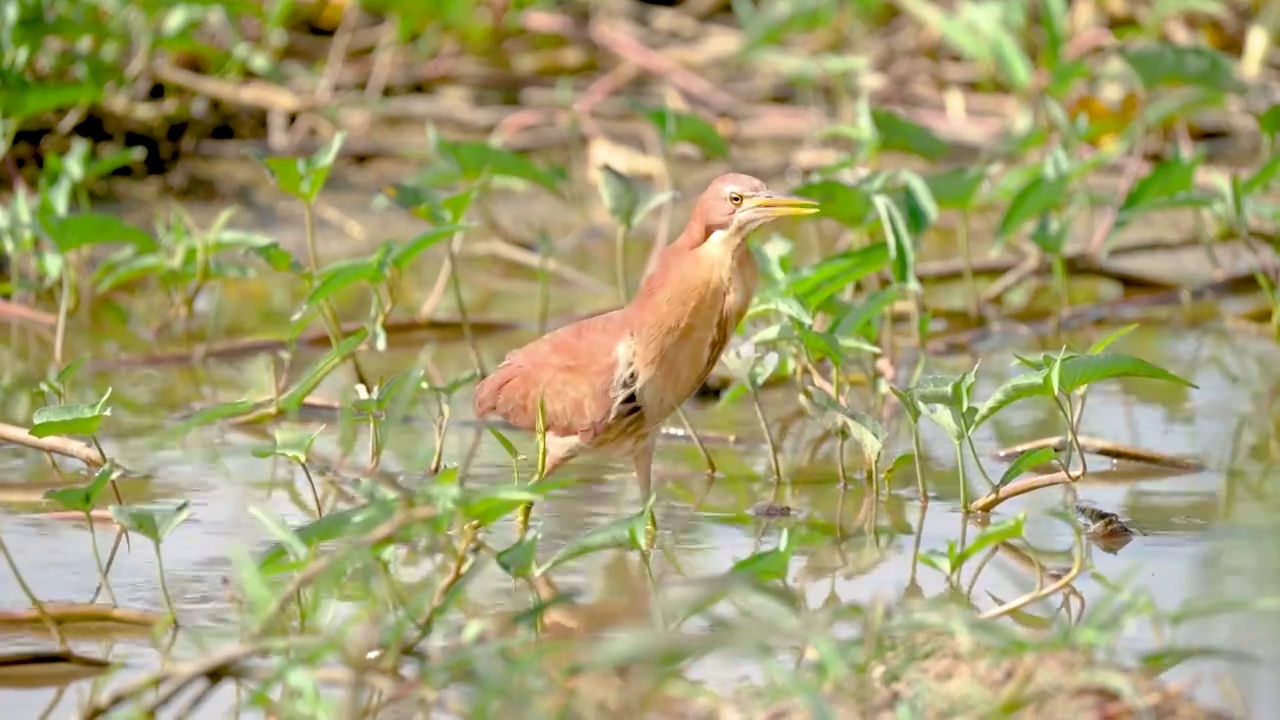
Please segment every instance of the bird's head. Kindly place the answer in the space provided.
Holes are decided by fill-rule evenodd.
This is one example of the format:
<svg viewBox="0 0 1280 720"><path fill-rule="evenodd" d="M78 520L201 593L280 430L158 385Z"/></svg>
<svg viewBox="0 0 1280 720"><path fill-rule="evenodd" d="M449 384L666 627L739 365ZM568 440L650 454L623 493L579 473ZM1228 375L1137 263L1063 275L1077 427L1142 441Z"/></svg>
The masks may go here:
<svg viewBox="0 0 1280 720"><path fill-rule="evenodd" d="M688 238L698 244L714 241L718 244L724 241L736 249L753 231L778 218L797 215L806 215L818 212L818 203L808 199L779 194L770 190L762 180L748 175L734 173L721 175L712 182L698 199L688 231L695 237Z"/></svg>

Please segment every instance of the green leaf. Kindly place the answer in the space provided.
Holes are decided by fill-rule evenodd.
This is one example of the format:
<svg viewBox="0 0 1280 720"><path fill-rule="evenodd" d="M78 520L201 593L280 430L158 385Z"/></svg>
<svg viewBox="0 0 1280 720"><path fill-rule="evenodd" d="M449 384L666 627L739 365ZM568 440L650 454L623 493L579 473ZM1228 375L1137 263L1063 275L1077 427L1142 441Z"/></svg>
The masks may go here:
<svg viewBox="0 0 1280 720"><path fill-rule="evenodd" d="M216 252L232 249L238 249L243 253L257 257L273 270L279 272L297 272L302 270L302 265L292 253L285 249L276 241L262 235L236 230L224 230L211 245L211 251Z"/></svg>
<svg viewBox="0 0 1280 720"><path fill-rule="evenodd" d="M1070 20L1067 0L1041 0L1040 7L1041 27L1045 36L1047 51L1046 66L1051 70L1056 70L1065 59L1063 50L1070 32L1069 27Z"/></svg>
<svg viewBox="0 0 1280 720"><path fill-rule="evenodd" d="M1134 185L1123 201L1117 217L1117 227L1125 225L1142 213L1167 208L1170 200L1179 199L1190 196L1194 187L1195 172L1201 163L1201 157L1186 159L1174 156L1159 163L1145 176Z"/></svg>
<svg viewBox="0 0 1280 720"><path fill-rule="evenodd" d="M840 402L826 391L815 388L810 391L809 396L817 407L826 412L839 423L849 435L861 447L867 466L872 467L876 466L883 451L884 443L887 434L881 423L867 414Z"/></svg>
<svg viewBox="0 0 1280 720"><path fill-rule="evenodd" d="M97 293L104 294L116 288L144 277L162 275L168 268L166 259L157 253L148 253L143 255L127 257L119 261L109 258L95 271L96 280L94 284Z"/></svg>
<svg viewBox="0 0 1280 720"><path fill-rule="evenodd" d="M631 230L641 223L648 214L676 195L673 191L656 192L651 188L615 170L607 164L601 167L602 178L599 190L604 204L613 219L625 230Z"/></svg>
<svg viewBox="0 0 1280 720"><path fill-rule="evenodd" d="M104 466L97 471L92 481L86 485L74 487L50 489L44 493L43 497L56 503L64 509L88 514L94 508L101 493L115 473L115 467L114 462L109 460Z"/></svg>
<svg viewBox="0 0 1280 720"><path fill-rule="evenodd" d="M340 130L311 156L306 158L278 157L268 157L260 160L279 189L307 203L313 202L319 195L326 183L333 164L342 145L345 141L347 130Z"/></svg>
<svg viewBox="0 0 1280 720"><path fill-rule="evenodd" d="M126 506L118 505L109 505L109 511L116 522L129 531L136 532L157 544L161 543L171 532L191 515L192 511L189 500L183 500L174 507L133 505Z"/></svg>
<svg viewBox="0 0 1280 720"><path fill-rule="evenodd" d="M490 425L489 431L498 441L507 453L511 460L516 461L519 457L519 453L516 447L505 435L495 428Z"/></svg>
<svg viewBox="0 0 1280 720"><path fill-rule="evenodd" d="M688 142L696 146L709 158L723 158L728 156L728 145L716 128L695 114L678 112L666 107L644 111L644 115L656 128L668 147L679 142Z"/></svg>
<svg viewBox="0 0 1280 720"><path fill-rule="evenodd" d="M510 486L499 486L476 493L470 493L464 498L463 511L468 520L474 521L485 527L510 514L523 505L539 501L551 490L564 484L566 479L555 483L545 480L538 483L525 485L518 488Z"/></svg>
<svg viewBox="0 0 1280 720"><path fill-rule="evenodd" d="M63 110L84 104L96 103L102 99L105 88L102 83L83 83L27 82L23 81L11 84L0 94L0 118L10 118L20 121L47 113Z"/></svg>
<svg viewBox="0 0 1280 720"><path fill-rule="evenodd" d="M1115 342L1127 335L1140 325L1137 323L1133 323L1117 329L1092 344L1086 354L1097 354L1102 352Z"/></svg>
<svg viewBox="0 0 1280 720"><path fill-rule="evenodd" d="M538 534L533 534L518 541L497 554L496 559L499 566L514 578L525 577L532 572L536 558L536 553L538 545Z"/></svg>
<svg viewBox="0 0 1280 720"><path fill-rule="evenodd" d="M280 408L290 412L298 410L306 399L329 373L360 347L369 336L368 328L360 328L341 341L332 349L302 378L285 394L279 400Z"/></svg>
<svg viewBox="0 0 1280 720"><path fill-rule="evenodd" d="M925 179L931 193L938 206L942 208L967 210L971 208L978 190L986 178L987 169L984 165L977 167L958 167L945 170L930 176Z"/></svg>
<svg viewBox="0 0 1280 720"><path fill-rule="evenodd" d="M557 566L574 559L603 550L614 549L642 549L645 529L649 508L641 512L620 518L604 525L592 529L576 537L560 549L545 563L536 570L536 575L542 575Z"/></svg>
<svg viewBox="0 0 1280 720"><path fill-rule="evenodd" d="M309 547L343 538L362 536L391 517L396 507L392 500L376 500L358 507L332 512L294 529L293 534ZM288 563L282 563L288 556L288 548L281 542L276 542L267 548L258 561L259 567L264 573L275 574L289 569Z"/></svg>
<svg viewBox="0 0 1280 720"><path fill-rule="evenodd" d="M536 184L552 192L558 192L561 179L556 175L540 167L524 155L477 141L453 142L442 141L439 146L443 154L451 159L465 179L474 181L488 175L522 180Z"/></svg>
<svg viewBox="0 0 1280 720"><path fill-rule="evenodd" d="M930 187L924 179L916 173L904 170L898 172L902 182L901 196L906 218L906 225L911 236L918 237L931 228L939 216L939 206L932 194Z"/></svg>
<svg viewBox="0 0 1280 720"><path fill-rule="evenodd" d="M126 243L144 251L154 251L157 246L155 239L147 232L126 222L117 216L104 213L83 212L58 218L44 218L42 223L51 240L58 248L64 254L85 246L121 242Z"/></svg>
<svg viewBox="0 0 1280 720"><path fill-rule="evenodd" d="M861 446L868 465L873 467L878 464L887 434L882 425L872 417L854 408L845 407L842 418L853 439Z"/></svg>
<svg viewBox="0 0 1280 720"><path fill-rule="evenodd" d="M1273 104L1257 118L1260 131L1265 135L1270 137L1280 134L1280 104Z"/></svg>
<svg viewBox="0 0 1280 720"><path fill-rule="evenodd" d="M60 385L65 385L78 371L82 367L84 363L90 359L91 355L86 353L69 362L56 373L54 381Z"/></svg>
<svg viewBox="0 0 1280 720"><path fill-rule="evenodd" d="M816 310L824 301L840 292L850 285L884 269L890 262L890 246L884 242L878 242L865 247L829 256L802 273L796 275L790 282L790 290L809 310Z"/></svg>
<svg viewBox="0 0 1280 720"><path fill-rule="evenodd" d="M58 435L79 435L92 436L97 434L103 418L112 414L107 402L113 390L109 387L104 394L97 402L90 404L67 404L41 407L34 412L32 418L32 426L28 432L31 436L40 438Z"/></svg>
<svg viewBox="0 0 1280 720"><path fill-rule="evenodd" d="M386 264L395 246L390 243L385 243L370 257L339 261L321 269L317 275L318 282L304 302L303 308L313 308L337 293L361 282L373 284L382 280L386 274Z"/></svg>
<svg viewBox="0 0 1280 720"><path fill-rule="evenodd" d="M1166 86L1196 86L1216 92L1223 91L1237 93L1244 91L1244 86L1235 76L1235 62L1231 57L1211 47L1200 45L1175 45L1170 43L1160 42L1124 49L1120 53L1136 74L1144 87L1149 90Z"/></svg>
<svg viewBox="0 0 1280 720"><path fill-rule="evenodd" d="M1033 467L1049 462L1057 455L1056 451L1050 447L1043 447L1020 454L1010 465L997 483L997 487L1002 487L1013 480L1019 477Z"/></svg>
<svg viewBox="0 0 1280 720"><path fill-rule="evenodd" d="M601 167L601 181L599 189L603 203L612 218L621 226L628 229L632 227L632 220L639 203L640 191L635 180L617 171L611 165L605 164Z"/></svg>
<svg viewBox="0 0 1280 720"><path fill-rule="evenodd" d="M975 429L988 420L1005 407L1012 404L1031 397L1050 397L1050 391L1045 378L1045 372L1041 370L1021 374L1005 382L980 406L973 425Z"/></svg>
<svg viewBox="0 0 1280 720"><path fill-rule="evenodd" d="M754 299L745 318L753 318L768 312L774 312L794 320L803 325L812 325L813 317L806 307L793 297L772 293L766 293Z"/></svg>
<svg viewBox="0 0 1280 720"><path fill-rule="evenodd" d="M871 109L871 116L878 135L880 147L884 149L912 154L931 161L938 161L950 151L950 146L929 129L892 111L883 109Z"/></svg>
<svg viewBox="0 0 1280 720"><path fill-rule="evenodd" d="M890 385L889 388L893 395L898 399L913 425L918 424L921 414L921 407L909 389L905 391L900 389L895 386Z"/></svg>
<svg viewBox="0 0 1280 720"><path fill-rule="evenodd" d="M770 351L762 354L756 362L752 364L746 379L751 387L758 389L763 387L779 366L780 358L778 353Z"/></svg>
<svg viewBox="0 0 1280 720"><path fill-rule="evenodd" d="M915 253L914 242L899 208L887 195L877 193L872 200L881 221L881 226L887 240L895 282L913 289L919 288L919 282L915 275Z"/></svg>
<svg viewBox="0 0 1280 720"><path fill-rule="evenodd" d="M833 219L851 229L861 229L871 220L874 207L870 194L861 188L852 186L832 180L804 184L793 190L793 194L815 200L820 204L818 216Z"/></svg>
<svg viewBox="0 0 1280 720"><path fill-rule="evenodd" d="M847 313L837 317L833 324L835 334L839 337L848 337L856 334L869 341L875 337L876 324L872 321L882 316L883 312L901 295L901 286L893 285L881 289L864 298L861 302L851 307Z"/></svg>
<svg viewBox="0 0 1280 720"><path fill-rule="evenodd" d="M758 552L735 562L729 571L731 575L748 576L760 582L785 581L794 551L789 540L789 528L783 528L780 534L778 547Z"/></svg>
<svg viewBox="0 0 1280 720"><path fill-rule="evenodd" d="M1070 393L1087 385L1108 379L1127 377L1155 379L1182 385L1194 389L1198 389L1197 385L1149 362L1135 357L1119 354L1100 353L1072 357L1061 362L1060 390L1064 393Z"/></svg>
<svg viewBox="0 0 1280 720"><path fill-rule="evenodd" d="M1026 513L1020 513L1016 516L988 526L956 555L955 569L959 569L970 559L990 547L1022 537L1024 532Z"/></svg>
<svg viewBox="0 0 1280 720"><path fill-rule="evenodd" d="M170 437L182 437L196 428L213 424L228 419L242 416L252 411L258 405L253 400L242 400L220 403L195 411L176 424L167 428L164 433Z"/></svg>
<svg viewBox="0 0 1280 720"><path fill-rule="evenodd" d="M1276 154L1271 157L1251 175L1242 182L1241 189L1245 195L1251 195L1268 190L1275 182L1280 173L1280 154Z"/></svg>
<svg viewBox="0 0 1280 720"><path fill-rule="evenodd" d="M1142 654L1139 663L1145 673L1152 677L1156 677L1189 660L1204 660L1213 659L1223 663L1256 664L1262 659L1256 653L1214 646L1184 647L1165 647Z"/></svg>
<svg viewBox="0 0 1280 720"><path fill-rule="evenodd" d="M1005 238L1017 230L1028 221L1060 206L1066 197L1069 186L1069 178L1064 175L1050 177L1038 175L1025 184L1014 197L999 224L997 234L1001 238Z"/></svg>
<svg viewBox="0 0 1280 720"><path fill-rule="evenodd" d="M259 458L280 457L294 462L300 465L306 464L310 450L319 434L324 430L323 424L313 432L309 433L294 427L279 425L273 428L274 434L274 444L268 448L256 448L251 451L252 455Z"/></svg>

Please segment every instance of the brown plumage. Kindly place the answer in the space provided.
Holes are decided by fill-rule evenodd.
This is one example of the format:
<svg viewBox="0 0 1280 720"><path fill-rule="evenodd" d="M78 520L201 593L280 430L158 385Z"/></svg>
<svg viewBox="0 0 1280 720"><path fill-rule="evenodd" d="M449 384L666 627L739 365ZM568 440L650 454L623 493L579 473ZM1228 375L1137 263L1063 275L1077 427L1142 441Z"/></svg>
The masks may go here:
<svg viewBox="0 0 1280 720"><path fill-rule="evenodd" d="M676 240L662 250L652 272L643 280L636 296L625 307L569 324L509 353L501 365L478 385L473 403L476 416L496 415L521 429L534 430L541 396L548 444L547 473L587 449L607 449L632 457L644 497L649 496L653 445L657 429L707 378L749 306L757 284L757 266L745 241L752 231L778 217L817 212L813 201L773 194L761 180L742 174L726 174L715 179L699 198L688 224Z"/></svg>

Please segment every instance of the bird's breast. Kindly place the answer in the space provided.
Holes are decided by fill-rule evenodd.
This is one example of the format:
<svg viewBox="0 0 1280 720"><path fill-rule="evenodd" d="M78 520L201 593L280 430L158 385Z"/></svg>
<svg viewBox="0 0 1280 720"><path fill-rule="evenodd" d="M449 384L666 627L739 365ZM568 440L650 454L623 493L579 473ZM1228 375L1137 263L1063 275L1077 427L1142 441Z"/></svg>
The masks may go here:
<svg viewBox="0 0 1280 720"><path fill-rule="evenodd" d="M675 272L668 272L650 301L636 307L635 331L640 403L647 421L654 424L662 422L691 396L705 380L719 358L750 303L756 281L755 262L748 248L742 245L732 258L692 257Z"/></svg>

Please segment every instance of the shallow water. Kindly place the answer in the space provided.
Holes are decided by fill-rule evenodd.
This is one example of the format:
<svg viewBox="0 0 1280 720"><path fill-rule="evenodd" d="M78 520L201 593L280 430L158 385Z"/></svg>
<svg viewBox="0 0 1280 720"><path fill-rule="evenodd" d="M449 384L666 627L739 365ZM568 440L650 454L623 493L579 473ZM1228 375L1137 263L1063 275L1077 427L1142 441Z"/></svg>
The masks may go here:
<svg viewBox="0 0 1280 720"><path fill-rule="evenodd" d="M1280 533L1274 487L1280 474L1273 461L1276 423L1270 403L1278 383L1275 346L1212 330L1171 326L1142 328L1121 342L1123 351L1154 358L1201 386L1197 393L1143 381L1104 384L1092 390L1083 423L1083 434L1205 460L1209 469L1192 474L1148 473L1148 479L1082 486L1079 497L1129 518L1140 534L1116 555L1092 552L1099 573L1150 590L1159 606L1173 609L1188 599L1280 595L1280 565L1273 550ZM815 608L835 595L845 602L901 597L909 581L915 531L922 550L943 549L961 533L950 444L929 426L924 438L934 497L922 514L909 468L894 481L899 490L875 506L861 486L840 492L830 454L806 465L783 461L795 483L774 495L767 454L748 406L693 405L695 426L744 436L739 446L712 446L723 475L709 482L691 445L674 439L664 442L659 451L661 554L656 571L696 576L723 571L735 560L775 541L784 520L742 522L741 514L758 502L774 499L846 527L846 539L798 550L789 579ZM166 447L144 434L103 439L107 450L132 469L155 473L146 496L191 499L196 512L163 546L171 590L188 628L212 630L234 617L223 592L223 579L236 576L228 554L234 546L258 552L273 538L248 511L258 505L298 522L303 516L272 479L296 478L286 469L249 453L263 441L225 430L195 432L179 447ZM0 505L0 523L31 588L45 600L86 600L97 584L84 526L29 517L27 503ZM1279 668L1280 621L1273 615L1226 616L1187 626L1172 640L1195 645L1213 644L1257 654L1258 664L1193 661L1167 672L1166 679L1195 681L1207 672L1226 671L1249 707L1262 709L1278 699L1271 678ZM635 507L628 466L593 459L576 467L580 480L535 509L547 549ZM119 557L111 576L122 605L159 608L155 558L140 539ZM1000 508L999 516L1028 511L1027 541L1041 549L1069 549L1072 531L1046 514L1063 495L1056 489L1025 496ZM1007 410L978 439L979 453L1055 432L1052 414L1028 402ZM982 608L994 604L985 593L1007 600L1033 587L1033 575L1002 554L984 571L974 597ZM0 456L4 490L50 479L45 465L28 454L6 449ZM388 462L419 468L430 445L428 431L403 424L391 437ZM485 432L470 470L474 482L509 482L506 455ZM563 589L599 590L600 574L615 559L607 554L588 558L557 578ZM52 698L52 690L0 691L21 717L36 717ZM753 670L704 660L689 673L726 687ZM976 395L986 397L1008 370L1008 353L983 357ZM143 668L153 657L144 641L121 641L111 652ZM460 426L450 437L446 462L457 462L470 449L476 429ZM926 596L946 588L940 574L921 564L916 578ZM1139 626L1125 638L1124 648L1136 654L1150 648L1155 640ZM15 583L0 583L0 605L17 608L26 604ZM1216 704L1229 700L1219 685L1199 681L1197 697ZM1105 589L1091 576L1074 583L1087 600L1099 598ZM854 518L876 507L877 538ZM799 458L802 439L783 439L783 458ZM388 366L413 363L412 354L398 351L383 359ZM789 409L779 394L765 408L772 418ZM120 382L116 392L126 405L133 389L142 383ZM73 713L74 690L52 717ZM114 533L98 530L104 554ZM169 377L179 398L183 371ZM907 444L900 438L886 455L893 457ZM1004 464L991 460L987 470L998 475ZM503 588L503 578L493 575L494 590ZM930 370L950 371L942 361Z"/></svg>
<svg viewBox="0 0 1280 720"><path fill-rule="evenodd" d="M1128 518L1139 534L1116 555L1091 551L1098 575L1150 591L1159 607L1174 608L1189 600L1280 596L1280 503L1275 494L1280 446L1275 398L1280 387L1280 351L1274 343L1211 327L1185 326L1174 319L1146 324L1113 347L1151 360L1199 384L1198 392L1142 379L1104 383L1090 390L1081 433L1165 453L1196 456L1208 465L1203 472L1146 471L1108 482L1097 476L1078 489L1079 498ZM913 550L945 550L948 542L980 532L961 517L953 448L943 433L925 422L923 437L932 501L920 506L910 465L894 475L894 492L877 501L859 484L841 491L831 442L811 453L819 428L804 421L782 432L780 419L796 409L786 389L763 394L789 483L774 488L768 453L751 405L693 401L688 410L697 429L739 436L736 445L711 443L720 474L708 480L695 447L676 438L662 441L657 460L661 537L654 571L661 579L723 572L735 561L775 542L787 519L767 521L746 515L757 502L781 502L833 528L821 543L799 547L788 580L810 604L902 598L913 575ZM150 479L126 488L132 499L190 499L195 513L162 546L169 586L187 630L178 643L188 646L204 636L226 635L235 616L224 583L237 581L231 553L257 553L275 539L250 511L256 506L296 523L306 518L286 489L306 487L300 473L282 462L252 456L269 438L224 428L201 429L175 444L155 432L192 405L266 394L271 366L265 355L190 365L96 370L76 380L80 387L113 387L114 413L101 437L108 454ZM34 517L40 494L55 478L44 459L9 447L0 448L0 529L34 592L44 600L87 601L97 584L87 530L81 523ZM1255 653L1257 663L1193 660L1165 673L1166 680L1195 682L1196 698L1225 706L1239 699L1256 712L1280 700L1272 679L1280 666L1280 616L1252 613L1217 617L1185 626L1169 641ZM567 474L578 480L536 507L543 553L638 506L629 465L592 458L575 463ZM1027 511L1027 541L1041 551L1054 551L1051 570L1067 568L1073 531L1047 512L1062 507L1063 491L1055 487L1001 505L995 519ZM467 483L510 483L508 457L485 430L459 422L446 439L445 463L469 462ZM978 453L1062 432L1052 408L1029 401L1004 410L976 436ZM470 368L462 343L430 342L361 358L372 375L385 377L429 364L447 379ZM122 551L111 573L121 605L160 609L155 555L136 537L131 551ZM0 399L9 420L29 419L32 406L26 395L26 345L0 333ZM983 571L973 598L984 609L1032 589L1035 574L1012 555L1000 554ZM629 592L617 579L619 557L605 552L569 565L555 577L562 590L582 589L594 598ZM89 689L81 682L60 697L53 689L0 690L0 698L21 717L71 717ZM433 449L429 423L391 423L384 467L420 473ZM1058 349L1056 344L1019 340L982 356L975 397L984 398L1013 373L1011 353ZM279 288L261 294L225 292L226 326L266 332L260 307L284 304ZM78 643L86 654L124 659L131 673L146 669L157 657L146 639ZM478 280L502 274L490 260L465 264L480 289L467 291L479 315L516 307L525 321L530 312ZM572 264L599 277L610 277L609 241L583 236L568 240ZM730 658L712 656L690 667L687 674L726 689L757 671ZM115 344L113 330L102 330L84 348L99 358L148 348L136 338ZM614 297L585 291L558 297L551 314L607 307ZM496 607L511 599L509 580L495 572L481 579L478 595ZM1135 657L1157 644L1149 628L1137 625L1124 637L1123 650ZM488 336L483 343L489 363L529 335L522 332ZM1093 613L1106 590L1098 576L1086 575L1074 583ZM914 578L926 597L946 589L942 574L920 563ZM884 463L910 449L909 429L895 418ZM316 455L338 457L336 417L314 447ZM977 358L931 359L929 372L962 373ZM202 707L201 717L224 717L235 697L227 690ZM336 398L351 376L344 367L324 382L316 394ZM15 582L0 582L0 608L27 605ZM368 209L368 194L337 190L351 215ZM376 224L389 237L407 236L412 223ZM331 229L325 246L334 253L355 254ZM41 646L30 637L0 636L3 647ZM1202 679L1208 673L1226 673L1236 690ZM115 534L100 527L96 537L105 555ZM1088 346L1101 332L1071 336L1073 346ZM1040 615L1052 614L1056 599L1027 608ZM471 398L465 390L453 402L464 417ZM281 220L252 214L248 222L273 227ZM971 492L981 492L985 481L970 467ZM1006 464L989 459L987 472L998 478ZM1091 458L1092 470L1105 468L1105 459Z"/></svg>

